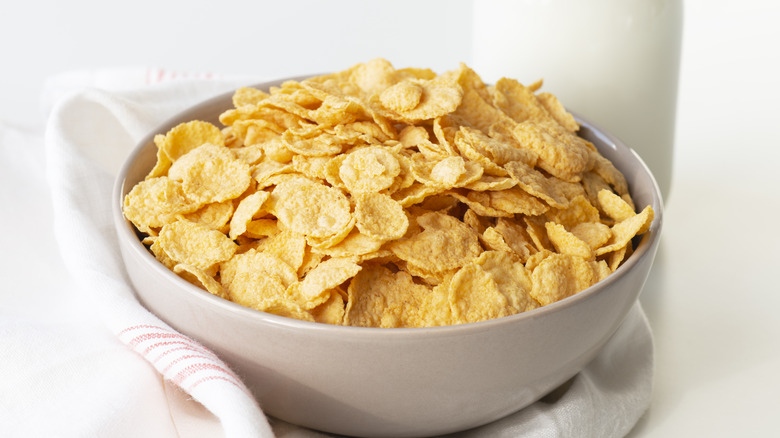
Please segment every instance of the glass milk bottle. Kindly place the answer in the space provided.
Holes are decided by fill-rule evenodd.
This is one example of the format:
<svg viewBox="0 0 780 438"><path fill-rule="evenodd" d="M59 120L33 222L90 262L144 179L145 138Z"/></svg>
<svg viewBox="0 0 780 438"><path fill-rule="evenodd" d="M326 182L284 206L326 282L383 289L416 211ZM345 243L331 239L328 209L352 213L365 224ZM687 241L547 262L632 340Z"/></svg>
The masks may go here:
<svg viewBox="0 0 780 438"><path fill-rule="evenodd" d="M556 94L565 106L614 134L640 155L654 174L664 197L668 197L671 181L682 23L682 0L474 0L472 67L487 82L493 82L502 77L514 78L527 85L541 78L545 81L542 90Z"/></svg>

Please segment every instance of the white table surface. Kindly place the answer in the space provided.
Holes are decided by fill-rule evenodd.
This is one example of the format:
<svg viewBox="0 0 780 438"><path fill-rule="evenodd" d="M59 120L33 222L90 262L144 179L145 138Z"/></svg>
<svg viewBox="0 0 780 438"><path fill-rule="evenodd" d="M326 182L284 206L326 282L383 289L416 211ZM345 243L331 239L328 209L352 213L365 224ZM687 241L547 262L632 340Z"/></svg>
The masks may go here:
<svg viewBox="0 0 780 438"><path fill-rule="evenodd" d="M636 437L690 436L780 436L780 382L775 375L780 368L780 281L780 236L777 223L780 216L780 106L780 49L780 6L766 2L719 2L689 1L686 8L673 191L667 203L664 237L651 277L641 297L655 334L657 372L653 404L632 435Z"/></svg>
<svg viewBox="0 0 780 438"><path fill-rule="evenodd" d="M780 436L780 380L776 375L780 367L780 129L780 7L775 2L755 0L738 2L691 0L686 3L673 189L667 204L663 239L653 271L641 298L655 335L656 369L654 402L629 436L636 437L701 436L716 437L749 436ZM270 63L235 58L215 67L212 59L189 57L168 62L171 45L155 44L155 39L170 37L177 29L162 29L156 37L144 31L128 44L127 32L138 31L136 20L156 8L158 15L173 14L184 2L163 6L142 1L128 11L126 19L111 26L83 13L103 3L84 0L69 3L71 10L52 0L19 4L14 20L5 15L0 26L0 38L14 66L3 65L0 80L0 160L9 160L12 154L25 165L5 170L0 177L0 310L33 317L70 320L77 314L65 293L51 294L71 287L54 245L48 191L42 167L43 150L15 150L8 146L16 136L42 135L43 122L37 113L37 97L44 78L63 70L115 66L152 64L182 70L217 70L269 77L304 72L308 66L297 59L280 68L285 53L277 48L269 49ZM320 64L325 70L365 59L377 47L369 41L354 41L349 31L342 31L327 42L353 50L349 56L339 50ZM465 44L468 37L468 1L458 1L448 13L448 22L422 32L421 38L434 41L439 30ZM401 65L428 65L426 54L388 45L383 53ZM467 57L448 48L435 60L437 69L446 68ZM300 1L284 7L288 13L300 5L314 7L315 2ZM291 36L291 46L304 44L305 36ZM438 0L423 7L429 13L444 3ZM400 35L402 42L409 43L411 37ZM48 275L38 275L43 266ZM278 30L285 26L268 24ZM189 35L196 40L206 36Z"/></svg>

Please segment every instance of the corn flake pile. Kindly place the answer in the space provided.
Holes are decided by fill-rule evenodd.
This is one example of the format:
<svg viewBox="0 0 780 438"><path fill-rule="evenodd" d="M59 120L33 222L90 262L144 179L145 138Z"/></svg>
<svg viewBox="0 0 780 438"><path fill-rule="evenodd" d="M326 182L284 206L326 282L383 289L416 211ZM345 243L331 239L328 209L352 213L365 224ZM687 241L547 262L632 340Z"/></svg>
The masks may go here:
<svg viewBox="0 0 780 438"><path fill-rule="evenodd" d="M552 94L538 92L541 82L526 86L505 77L489 87L466 65L440 75L426 69L396 69L386 60L376 59L338 73L285 83L268 91L241 87L233 96L234 108L221 113L222 128L200 120L183 123L154 139L158 149L156 167L124 199L124 214L145 236L143 241L160 262L188 281L220 297L254 309L303 320L342 325L380 327L416 327L460 324L507 316L556 302L588 287L611 274L632 251L632 238L647 231L655 215L649 205L637 214L623 175L588 142L577 136L579 125Z"/></svg>

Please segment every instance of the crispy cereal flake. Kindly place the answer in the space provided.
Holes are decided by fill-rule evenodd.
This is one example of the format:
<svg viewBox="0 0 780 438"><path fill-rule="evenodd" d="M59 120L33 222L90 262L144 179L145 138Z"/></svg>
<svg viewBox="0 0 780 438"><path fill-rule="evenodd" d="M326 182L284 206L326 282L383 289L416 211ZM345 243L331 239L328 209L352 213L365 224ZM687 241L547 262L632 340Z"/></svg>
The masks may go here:
<svg viewBox="0 0 780 438"><path fill-rule="evenodd" d="M394 240L401 237L406 233L409 223L408 219L404 211L403 207L389 196L384 194L371 192L364 193L357 197L355 209L356 226L361 233L375 239L385 241Z"/></svg>
<svg viewBox="0 0 780 438"><path fill-rule="evenodd" d="M199 204L194 202L186 196L181 184L163 176L145 180L136 185L125 197L123 205L125 216L141 230L146 231L152 228L158 228L174 220L177 215L193 212L199 208Z"/></svg>
<svg viewBox="0 0 780 438"><path fill-rule="evenodd" d="M272 192L271 197L274 203L273 212L278 219L281 226L301 234L318 238L330 237L342 230L352 219L349 202L342 192L337 189L303 179L284 181L277 185Z"/></svg>
<svg viewBox="0 0 780 438"><path fill-rule="evenodd" d="M172 165L168 173L169 177L182 182L183 189L189 198L202 204L218 202L236 198L248 188L252 179L249 165L235 157L228 147L207 143L191 151L182 157Z"/></svg>
<svg viewBox="0 0 780 438"><path fill-rule="evenodd" d="M179 220L162 226L157 243L172 260L202 269L206 269L231 258L237 249L237 245L221 232L200 224L183 220Z"/></svg>

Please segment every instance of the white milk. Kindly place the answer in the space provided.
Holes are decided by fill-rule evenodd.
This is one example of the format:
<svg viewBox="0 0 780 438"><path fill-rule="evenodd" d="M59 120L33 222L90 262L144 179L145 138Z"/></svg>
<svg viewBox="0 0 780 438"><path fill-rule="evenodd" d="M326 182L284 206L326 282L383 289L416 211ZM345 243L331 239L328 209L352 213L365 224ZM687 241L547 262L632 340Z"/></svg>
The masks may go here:
<svg viewBox="0 0 780 438"><path fill-rule="evenodd" d="M493 82L503 76L515 78L526 85L544 78L543 90L557 95L564 105L612 133L636 151L648 165L656 178L665 198L670 194L682 22L682 0L475 0L472 67L487 82Z"/></svg>

